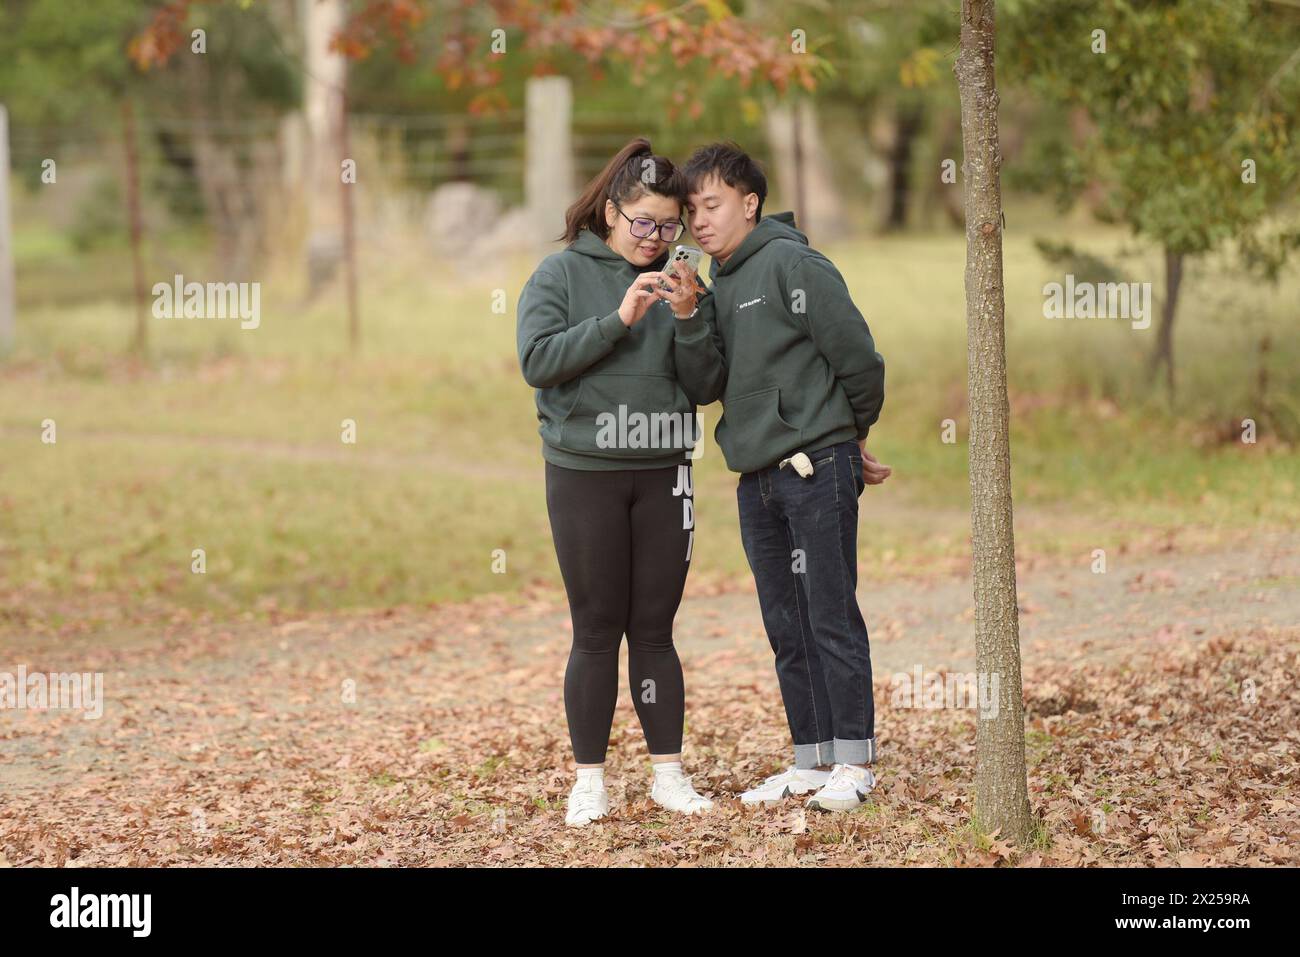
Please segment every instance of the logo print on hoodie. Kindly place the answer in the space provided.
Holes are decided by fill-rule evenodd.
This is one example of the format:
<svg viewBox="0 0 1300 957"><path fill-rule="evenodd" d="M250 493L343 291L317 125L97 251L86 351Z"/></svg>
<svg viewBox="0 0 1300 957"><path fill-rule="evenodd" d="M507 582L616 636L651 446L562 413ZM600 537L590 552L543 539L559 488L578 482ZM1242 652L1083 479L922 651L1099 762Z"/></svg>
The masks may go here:
<svg viewBox="0 0 1300 957"><path fill-rule="evenodd" d="M757 298L746 301L747 302L738 303L734 310L737 312L754 305L766 302L766 296L762 295Z"/></svg>

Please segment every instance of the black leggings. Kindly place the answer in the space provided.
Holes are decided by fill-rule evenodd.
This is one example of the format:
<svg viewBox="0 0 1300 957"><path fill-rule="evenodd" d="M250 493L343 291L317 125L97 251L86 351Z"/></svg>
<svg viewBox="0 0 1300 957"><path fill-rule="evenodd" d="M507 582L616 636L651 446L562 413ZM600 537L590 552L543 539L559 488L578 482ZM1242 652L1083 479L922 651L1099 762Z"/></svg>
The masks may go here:
<svg viewBox="0 0 1300 957"><path fill-rule="evenodd" d="M672 627L688 571L694 524L691 465L616 471L573 470L546 463L547 505L556 551L570 606L574 637L565 677L565 709L577 764L600 764L605 758L618 692L618 655L623 634L627 633L629 649L629 682L637 712L651 755L674 754L681 750L684 715L684 688L681 665L673 644Z"/></svg>

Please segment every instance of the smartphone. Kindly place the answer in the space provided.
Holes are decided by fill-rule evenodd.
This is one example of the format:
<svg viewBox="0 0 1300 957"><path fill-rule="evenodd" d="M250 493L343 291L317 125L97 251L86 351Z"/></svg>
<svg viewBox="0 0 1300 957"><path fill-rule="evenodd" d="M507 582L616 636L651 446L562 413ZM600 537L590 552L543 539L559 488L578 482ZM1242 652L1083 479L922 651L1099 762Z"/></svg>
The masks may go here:
<svg viewBox="0 0 1300 957"><path fill-rule="evenodd" d="M669 257L661 271L670 275L675 275L674 270L675 264L679 262L684 263L692 270L697 271L702 255L702 249L686 245L677 245ZM666 291L671 287L661 278L657 283L659 288Z"/></svg>

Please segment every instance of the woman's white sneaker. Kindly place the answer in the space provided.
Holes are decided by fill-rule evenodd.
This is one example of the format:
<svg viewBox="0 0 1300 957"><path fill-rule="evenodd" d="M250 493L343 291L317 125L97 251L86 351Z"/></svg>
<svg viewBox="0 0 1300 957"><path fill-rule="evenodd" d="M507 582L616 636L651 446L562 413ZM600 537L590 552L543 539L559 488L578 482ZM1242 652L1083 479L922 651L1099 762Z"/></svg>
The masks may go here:
<svg viewBox="0 0 1300 957"><path fill-rule="evenodd" d="M569 795L565 824L577 827L584 826L594 820L604 817L608 811L608 795L601 776L580 774Z"/></svg>
<svg viewBox="0 0 1300 957"><path fill-rule="evenodd" d="M816 790L826 784L830 776L830 772L813 769L801 769L793 767L783 772L769 777L753 789L743 792L740 799L745 804L760 804L775 803L793 795L800 795Z"/></svg>
<svg viewBox="0 0 1300 957"><path fill-rule="evenodd" d="M656 769L651 792L651 799L667 809L690 815L704 812L713 808L713 802L696 792L689 778L680 772L666 772Z"/></svg>
<svg viewBox="0 0 1300 957"><path fill-rule="evenodd" d="M851 810L865 803L867 795L875 785L875 778L870 768L844 764L835 764L825 785L806 802L808 807L821 810L838 811Z"/></svg>

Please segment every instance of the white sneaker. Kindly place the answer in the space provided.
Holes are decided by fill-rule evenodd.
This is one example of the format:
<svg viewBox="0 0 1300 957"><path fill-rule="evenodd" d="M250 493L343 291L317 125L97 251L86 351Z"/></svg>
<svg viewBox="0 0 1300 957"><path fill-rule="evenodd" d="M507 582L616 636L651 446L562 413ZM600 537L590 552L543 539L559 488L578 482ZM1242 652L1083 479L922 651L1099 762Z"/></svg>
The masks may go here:
<svg viewBox="0 0 1300 957"><path fill-rule="evenodd" d="M813 769L800 769L792 767L785 771L769 777L756 787L743 793L740 798L743 804L761 804L776 803L789 796L804 794L817 789L824 785L830 777L830 772Z"/></svg>
<svg viewBox="0 0 1300 957"><path fill-rule="evenodd" d="M608 793L603 784L603 780L595 776L580 776L569 794L567 811L565 821L566 825L578 827L584 826L594 820L604 817L608 811Z"/></svg>
<svg viewBox="0 0 1300 957"><path fill-rule="evenodd" d="M651 795L652 800L668 809L690 815L710 810L713 806L713 802L696 792L689 778L682 774L655 774Z"/></svg>
<svg viewBox="0 0 1300 957"><path fill-rule="evenodd" d="M867 795L875 785L875 779L871 769L845 764L835 764L825 785L812 796L805 804L809 807L821 810L840 811L850 810L865 803Z"/></svg>

